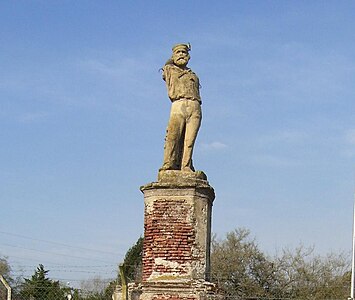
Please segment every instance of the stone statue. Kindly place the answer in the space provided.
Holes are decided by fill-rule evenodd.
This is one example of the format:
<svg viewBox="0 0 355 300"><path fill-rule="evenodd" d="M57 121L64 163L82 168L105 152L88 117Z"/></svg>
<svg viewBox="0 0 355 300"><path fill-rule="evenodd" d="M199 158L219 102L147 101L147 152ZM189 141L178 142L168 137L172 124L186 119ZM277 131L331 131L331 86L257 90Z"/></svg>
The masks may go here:
<svg viewBox="0 0 355 300"><path fill-rule="evenodd" d="M164 161L161 170L179 170L193 172L195 171L193 166L192 159L193 148L201 122L202 115L201 110L201 100L199 90L200 86L198 77L187 65L190 58L189 52L191 49L190 44L177 44L172 49L172 57L168 60L163 68L163 79L166 83L169 97L172 103L165 141L164 152Z"/></svg>

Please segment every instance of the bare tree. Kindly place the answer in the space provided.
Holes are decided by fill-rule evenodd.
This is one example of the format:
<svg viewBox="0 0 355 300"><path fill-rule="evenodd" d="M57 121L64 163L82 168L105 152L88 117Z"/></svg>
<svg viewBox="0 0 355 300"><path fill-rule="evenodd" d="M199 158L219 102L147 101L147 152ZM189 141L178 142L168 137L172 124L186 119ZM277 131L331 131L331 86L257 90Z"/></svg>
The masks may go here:
<svg viewBox="0 0 355 300"><path fill-rule="evenodd" d="M249 229L238 228L226 234L224 239L213 238L211 258L212 279L226 296L236 297L240 299L251 299L268 298L279 299L283 298L294 299L312 299L316 300L333 299L346 299L350 288L350 265L349 256L344 253L331 253L325 256L315 255L314 249L301 246L294 249L285 249L278 255L271 257L262 252L254 239L250 237Z"/></svg>

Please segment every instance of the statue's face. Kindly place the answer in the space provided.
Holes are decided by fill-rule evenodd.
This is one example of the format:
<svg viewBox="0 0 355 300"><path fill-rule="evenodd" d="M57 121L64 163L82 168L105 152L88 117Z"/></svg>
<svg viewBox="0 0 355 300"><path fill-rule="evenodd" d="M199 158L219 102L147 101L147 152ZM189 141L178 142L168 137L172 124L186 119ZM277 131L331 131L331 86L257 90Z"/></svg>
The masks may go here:
<svg viewBox="0 0 355 300"><path fill-rule="evenodd" d="M184 48L179 48L173 52L173 56L172 57L174 64L180 67L185 67L187 64L190 58L190 56L187 50L183 49Z"/></svg>

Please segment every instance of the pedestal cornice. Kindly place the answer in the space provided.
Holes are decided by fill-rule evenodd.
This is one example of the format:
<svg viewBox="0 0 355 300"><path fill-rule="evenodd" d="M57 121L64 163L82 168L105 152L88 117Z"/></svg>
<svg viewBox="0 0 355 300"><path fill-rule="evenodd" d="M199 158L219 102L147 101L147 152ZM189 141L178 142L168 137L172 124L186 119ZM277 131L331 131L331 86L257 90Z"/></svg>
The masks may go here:
<svg viewBox="0 0 355 300"><path fill-rule="evenodd" d="M154 189L187 189L192 188L198 190L203 189L205 193L207 192L211 201L213 201L215 197L214 189L210 186L207 180L207 176L201 171L193 172L187 172L176 170L167 170L165 171L160 171L158 175L158 181L149 183L140 187L140 189L143 193L146 191Z"/></svg>

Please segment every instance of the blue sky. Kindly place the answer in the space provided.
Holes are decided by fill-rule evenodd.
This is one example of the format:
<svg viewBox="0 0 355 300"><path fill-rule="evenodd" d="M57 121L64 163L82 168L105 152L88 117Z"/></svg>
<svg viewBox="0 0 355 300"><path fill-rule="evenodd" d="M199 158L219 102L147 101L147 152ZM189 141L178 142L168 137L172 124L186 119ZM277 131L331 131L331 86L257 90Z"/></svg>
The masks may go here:
<svg viewBox="0 0 355 300"><path fill-rule="evenodd" d="M143 232L143 198L138 186L155 181L162 162L164 136L169 114L170 104L159 69L169 57L174 44L186 41L192 44L190 67L199 75L202 86L203 122L196 144L194 156L195 167L205 172L217 194L213 209L213 232L221 236L237 227L249 228L263 250L272 254L285 247L295 247L301 243L315 247L315 253L324 254L333 251L351 251L355 148L355 69L354 54L355 2L347 1L157 1L1 1L0 6L0 120L0 256L8 256L15 274L32 274L34 267L42 262L49 270L52 277L73 282L95 274L105 278L114 277L117 263L121 261L126 251Z"/></svg>

